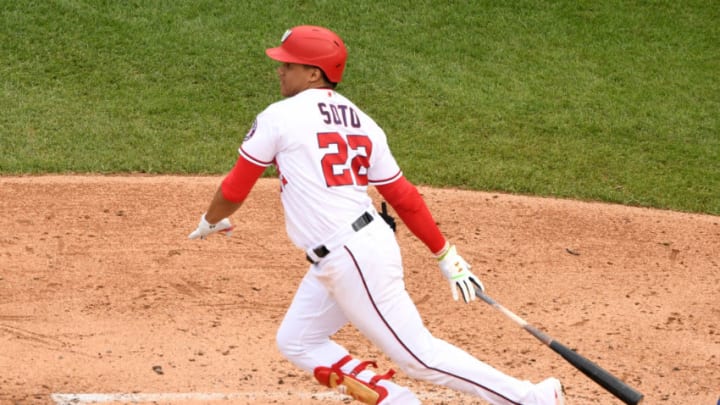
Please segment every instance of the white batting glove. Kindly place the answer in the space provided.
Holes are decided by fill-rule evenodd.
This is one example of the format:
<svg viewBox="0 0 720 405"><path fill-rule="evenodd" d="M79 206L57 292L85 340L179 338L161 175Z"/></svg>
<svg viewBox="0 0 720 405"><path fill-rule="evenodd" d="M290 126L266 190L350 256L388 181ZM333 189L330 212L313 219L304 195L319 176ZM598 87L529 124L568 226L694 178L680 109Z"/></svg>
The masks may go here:
<svg viewBox="0 0 720 405"><path fill-rule="evenodd" d="M206 219L204 213L196 230L189 234L189 239L204 239L211 234L218 232L223 232L228 238L231 234L234 228L228 218L225 218L215 224L210 224Z"/></svg>
<svg viewBox="0 0 720 405"><path fill-rule="evenodd" d="M458 289L461 293L466 304L476 298L475 292L476 288L485 291L484 285L480 281L470 270L470 265L457 253L455 245L449 245L437 256L440 269L449 282L454 300L457 301L459 297Z"/></svg>

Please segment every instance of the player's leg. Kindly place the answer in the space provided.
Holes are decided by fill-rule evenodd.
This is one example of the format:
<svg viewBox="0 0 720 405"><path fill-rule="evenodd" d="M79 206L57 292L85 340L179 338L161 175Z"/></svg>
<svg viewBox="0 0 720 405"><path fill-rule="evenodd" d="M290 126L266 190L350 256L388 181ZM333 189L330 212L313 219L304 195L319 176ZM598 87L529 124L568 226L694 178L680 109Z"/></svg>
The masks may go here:
<svg viewBox="0 0 720 405"><path fill-rule="evenodd" d="M396 384L389 380L390 375L378 375L365 363L351 357L346 349L329 338L346 324L347 320L335 301L311 270L303 279L277 333L277 345L282 354L297 367L313 374L320 383L361 400L368 404L415 404L419 402L409 390Z"/></svg>
<svg viewBox="0 0 720 405"><path fill-rule="evenodd" d="M329 287L351 323L390 357L410 376L480 397L494 404L544 404L544 397L539 400L535 397L541 395L539 386L507 375L453 345L435 337L426 329L414 304L405 289L399 248L391 231L379 224L372 223L346 243L346 259L341 256L330 257L331 261L325 267L323 276L332 280L322 280ZM352 271L342 270L344 259L352 262Z"/></svg>
<svg viewBox="0 0 720 405"><path fill-rule="evenodd" d="M347 319L325 288L309 271L302 280L278 330L276 337L276 342L281 353L296 366L308 372L312 372L319 364L332 364L348 354L346 349L329 338L347 323Z"/></svg>

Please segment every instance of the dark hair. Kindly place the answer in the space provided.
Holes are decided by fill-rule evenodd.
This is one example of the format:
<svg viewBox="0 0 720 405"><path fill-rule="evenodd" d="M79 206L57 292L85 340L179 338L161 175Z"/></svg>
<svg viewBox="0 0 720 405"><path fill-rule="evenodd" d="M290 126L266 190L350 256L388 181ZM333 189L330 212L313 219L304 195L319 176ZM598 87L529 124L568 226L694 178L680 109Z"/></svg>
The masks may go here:
<svg viewBox="0 0 720 405"><path fill-rule="evenodd" d="M324 81L329 84L332 89L334 89L336 88L338 83L330 81L325 73L322 69L319 70L321 70Z"/></svg>
<svg viewBox="0 0 720 405"><path fill-rule="evenodd" d="M321 67L314 65L306 65L304 66L316 68L321 72L322 77L324 81L331 89L335 89L337 87L338 83L334 82L331 81Z"/></svg>

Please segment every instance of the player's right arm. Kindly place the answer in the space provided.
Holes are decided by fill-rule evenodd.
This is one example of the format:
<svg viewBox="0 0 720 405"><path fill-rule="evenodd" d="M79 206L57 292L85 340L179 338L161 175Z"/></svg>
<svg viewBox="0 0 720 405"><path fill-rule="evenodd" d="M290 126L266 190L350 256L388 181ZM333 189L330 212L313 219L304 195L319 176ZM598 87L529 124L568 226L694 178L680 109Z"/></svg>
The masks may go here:
<svg viewBox="0 0 720 405"><path fill-rule="evenodd" d="M228 173L215 193L206 212L201 218L198 228L190 235L190 239L203 238L212 233L232 229L228 217L238 210L254 185L266 168L272 164L276 152L275 147L275 141L277 133L274 123L273 114L268 112L277 110L277 105L272 105L257 116L238 151L239 156L232 170Z"/></svg>
<svg viewBox="0 0 720 405"><path fill-rule="evenodd" d="M236 211L241 205L257 181L264 171L266 167L251 162L241 155L233 168L225 177L216 193L206 214L206 219L210 222L227 217Z"/></svg>
<svg viewBox="0 0 720 405"><path fill-rule="evenodd" d="M229 232L233 229L228 217L238 210L254 185L265 169L265 166L258 165L250 161L241 155L233 168L226 176L217 190L206 212L201 218L200 222L196 230L189 235L190 239L203 238L215 232Z"/></svg>

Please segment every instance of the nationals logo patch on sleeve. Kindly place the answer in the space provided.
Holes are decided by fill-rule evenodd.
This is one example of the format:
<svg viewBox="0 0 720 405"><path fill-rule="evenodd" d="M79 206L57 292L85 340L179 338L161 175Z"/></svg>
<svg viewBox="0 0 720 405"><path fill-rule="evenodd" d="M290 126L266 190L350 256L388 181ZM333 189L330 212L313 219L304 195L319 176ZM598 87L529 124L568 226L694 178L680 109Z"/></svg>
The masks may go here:
<svg viewBox="0 0 720 405"><path fill-rule="evenodd" d="M255 120L252 125L252 126L246 135L244 139L244 141L248 141L254 135L257 128L257 120Z"/></svg>

